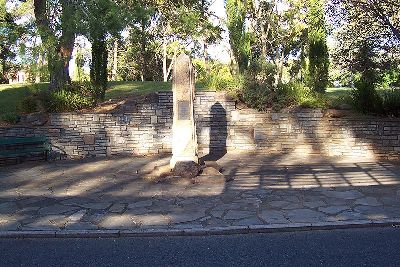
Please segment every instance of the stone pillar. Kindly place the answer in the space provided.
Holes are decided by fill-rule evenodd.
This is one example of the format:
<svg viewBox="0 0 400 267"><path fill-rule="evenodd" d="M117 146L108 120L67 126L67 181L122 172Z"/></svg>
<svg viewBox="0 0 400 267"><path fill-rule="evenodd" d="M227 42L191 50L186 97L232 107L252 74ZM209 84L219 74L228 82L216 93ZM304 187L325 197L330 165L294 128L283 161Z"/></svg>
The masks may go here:
<svg viewBox="0 0 400 267"><path fill-rule="evenodd" d="M198 164L197 145L196 130L194 118L194 111L195 83L194 72L190 57L184 54L180 54L176 59L173 70L172 84L173 96L173 125L172 129L173 135L172 152L173 154L170 165L173 170L177 162L193 162Z"/></svg>

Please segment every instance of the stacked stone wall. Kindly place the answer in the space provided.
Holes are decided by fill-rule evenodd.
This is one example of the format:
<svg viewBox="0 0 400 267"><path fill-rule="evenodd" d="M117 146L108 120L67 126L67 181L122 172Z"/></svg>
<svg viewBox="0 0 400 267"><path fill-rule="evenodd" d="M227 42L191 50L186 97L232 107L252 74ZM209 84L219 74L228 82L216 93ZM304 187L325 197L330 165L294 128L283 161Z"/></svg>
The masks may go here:
<svg viewBox="0 0 400 267"><path fill-rule="evenodd" d="M212 92L197 92L195 102L195 117L200 155L217 152L246 152L269 153L298 153L302 155L312 153L319 153L330 156L365 157L373 157L383 159L400 159L400 120L374 117L357 117L329 118L320 110L302 110L278 113L270 112L264 113L249 109L237 109L234 101L222 93ZM51 114L47 123L42 126L17 125L10 127L0 127L0 137L46 136L50 138L55 150L66 157L73 158L118 155L139 155L171 152L172 118L172 92L159 92L151 103L135 104L135 106L124 108L124 112L111 112L106 114L86 113L71 113Z"/></svg>

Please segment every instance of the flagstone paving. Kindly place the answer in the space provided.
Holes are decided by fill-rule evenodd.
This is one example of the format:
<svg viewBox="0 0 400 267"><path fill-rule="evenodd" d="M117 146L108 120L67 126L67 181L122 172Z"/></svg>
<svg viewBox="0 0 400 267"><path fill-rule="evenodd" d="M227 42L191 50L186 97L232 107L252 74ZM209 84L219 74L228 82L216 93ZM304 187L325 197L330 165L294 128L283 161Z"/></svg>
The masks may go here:
<svg viewBox="0 0 400 267"><path fill-rule="evenodd" d="M387 220L400 218L400 168L397 164L384 162L340 160L318 156L300 159L281 156L251 155L240 155L228 154L218 161L224 169L224 174L234 179L229 182L221 182L217 178L201 179L202 183L194 184L189 180L177 179L161 183L150 182L142 179L142 170L168 163L169 157L118 158L32 163L24 163L19 165L0 167L0 231L37 230L84 230L107 229L167 229L200 228L255 225L332 222L359 220Z"/></svg>

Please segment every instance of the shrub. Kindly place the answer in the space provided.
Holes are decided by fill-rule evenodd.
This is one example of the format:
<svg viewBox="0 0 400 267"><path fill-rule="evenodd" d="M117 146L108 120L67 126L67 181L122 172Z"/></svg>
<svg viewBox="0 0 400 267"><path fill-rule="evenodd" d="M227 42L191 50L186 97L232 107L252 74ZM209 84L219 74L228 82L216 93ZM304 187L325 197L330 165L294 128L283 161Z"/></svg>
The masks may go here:
<svg viewBox="0 0 400 267"><path fill-rule="evenodd" d="M245 72L243 85L240 92L238 97L244 101L248 105L253 108L260 110L264 110L269 107L271 107L276 100L274 97L276 96L275 79L276 69L275 65L260 60L258 61L252 61L247 71Z"/></svg>
<svg viewBox="0 0 400 267"><path fill-rule="evenodd" d="M382 92L382 103L383 109L386 115L398 117L400 116L400 89L387 89Z"/></svg>
<svg viewBox="0 0 400 267"><path fill-rule="evenodd" d="M352 91L351 96L352 94L353 104L356 109L364 113L382 113L382 98L378 94L375 88L375 84L370 82L362 77L357 79L355 83L356 89Z"/></svg>
<svg viewBox="0 0 400 267"><path fill-rule="evenodd" d="M391 68L391 69L384 72L380 78L380 81L378 87L386 89L400 86L400 67L396 67L398 68Z"/></svg>
<svg viewBox="0 0 400 267"><path fill-rule="evenodd" d="M0 116L0 121L2 121L12 124L14 124L20 121L20 116L18 114L14 113L6 113Z"/></svg>
<svg viewBox="0 0 400 267"><path fill-rule="evenodd" d="M89 97L93 97L96 92L96 88L95 87L91 82L87 81L82 81L84 82L71 82L71 84L66 86L65 88L62 88L66 91L74 92L83 96Z"/></svg>
<svg viewBox="0 0 400 267"><path fill-rule="evenodd" d="M44 88L37 88L33 90L33 94L28 96L22 100L18 106L18 111L21 113L31 113L43 110L50 112L64 112L73 111L85 108L89 108L95 106L94 93L94 86L89 82L73 82L59 91L51 92Z"/></svg>
<svg viewBox="0 0 400 267"><path fill-rule="evenodd" d="M299 106L309 108L325 108L327 105L327 100L324 95L313 91L301 83L291 83L283 85L275 85L276 67L274 64L261 60L253 60L243 75L232 75L228 65L214 64L210 66L210 70L206 71L204 63L200 62L195 62L195 66L197 75L197 80L209 88L228 92L232 96L244 102L248 106L260 110L266 110L271 108L275 110L279 110L283 108Z"/></svg>
<svg viewBox="0 0 400 267"><path fill-rule="evenodd" d="M287 84L279 86L278 91L278 99L282 106L288 106L286 107L294 106L298 106L306 108L327 108L327 99L324 94L319 93L312 90L308 87L304 86L302 83L296 82L292 82Z"/></svg>
<svg viewBox="0 0 400 267"><path fill-rule="evenodd" d="M196 60L195 59L194 64L196 71L196 78L197 82L202 83L204 87L218 91L225 91L233 96L237 96L237 92L243 85L243 79L241 75L232 75L229 66L224 64L210 62L208 70L202 61Z"/></svg>
<svg viewBox="0 0 400 267"><path fill-rule="evenodd" d="M91 108L94 104L94 99L90 96L86 96L76 92L66 90L62 90L46 94L44 100L44 106L48 112L64 112L73 111L85 108Z"/></svg>
<svg viewBox="0 0 400 267"><path fill-rule="evenodd" d="M38 98L34 95L30 95L22 99L20 103L18 103L17 107L17 111L20 113L33 113L38 111L39 107L38 101L39 102Z"/></svg>
<svg viewBox="0 0 400 267"><path fill-rule="evenodd" d="M61 90L54 92L47 92L47 91L42 94L42 100L46 111L51 112L65 112L79 110L85 108L89 108L95 106L95 101L93 96L95 91L94 87L91 83L86 81L87 82L73 82Z"/></svg>

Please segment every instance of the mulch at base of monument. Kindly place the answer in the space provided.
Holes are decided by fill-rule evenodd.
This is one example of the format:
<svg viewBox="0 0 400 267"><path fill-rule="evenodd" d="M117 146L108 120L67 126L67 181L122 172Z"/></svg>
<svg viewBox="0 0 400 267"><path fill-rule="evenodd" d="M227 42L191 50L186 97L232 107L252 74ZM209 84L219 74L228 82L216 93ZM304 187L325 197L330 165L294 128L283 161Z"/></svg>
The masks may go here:
<svg viewBox="0 0 400 267"><path fill-rule="evenodd" d="M203 165L192 166L192 163L187 162L178 162L174 169L171 169L169 164L162 165L156 166L151 170L147 170L139 171L139 174L143 172L143 178L148 181L151 181L155 183L184 184L213 183L211 184L219 183L223 183L228 182L234 180L230 177L228 177L223 174L223 169L217 162L207 161L202 164ZM197 168L196 173L194 176L194 168Z"/></svg>

